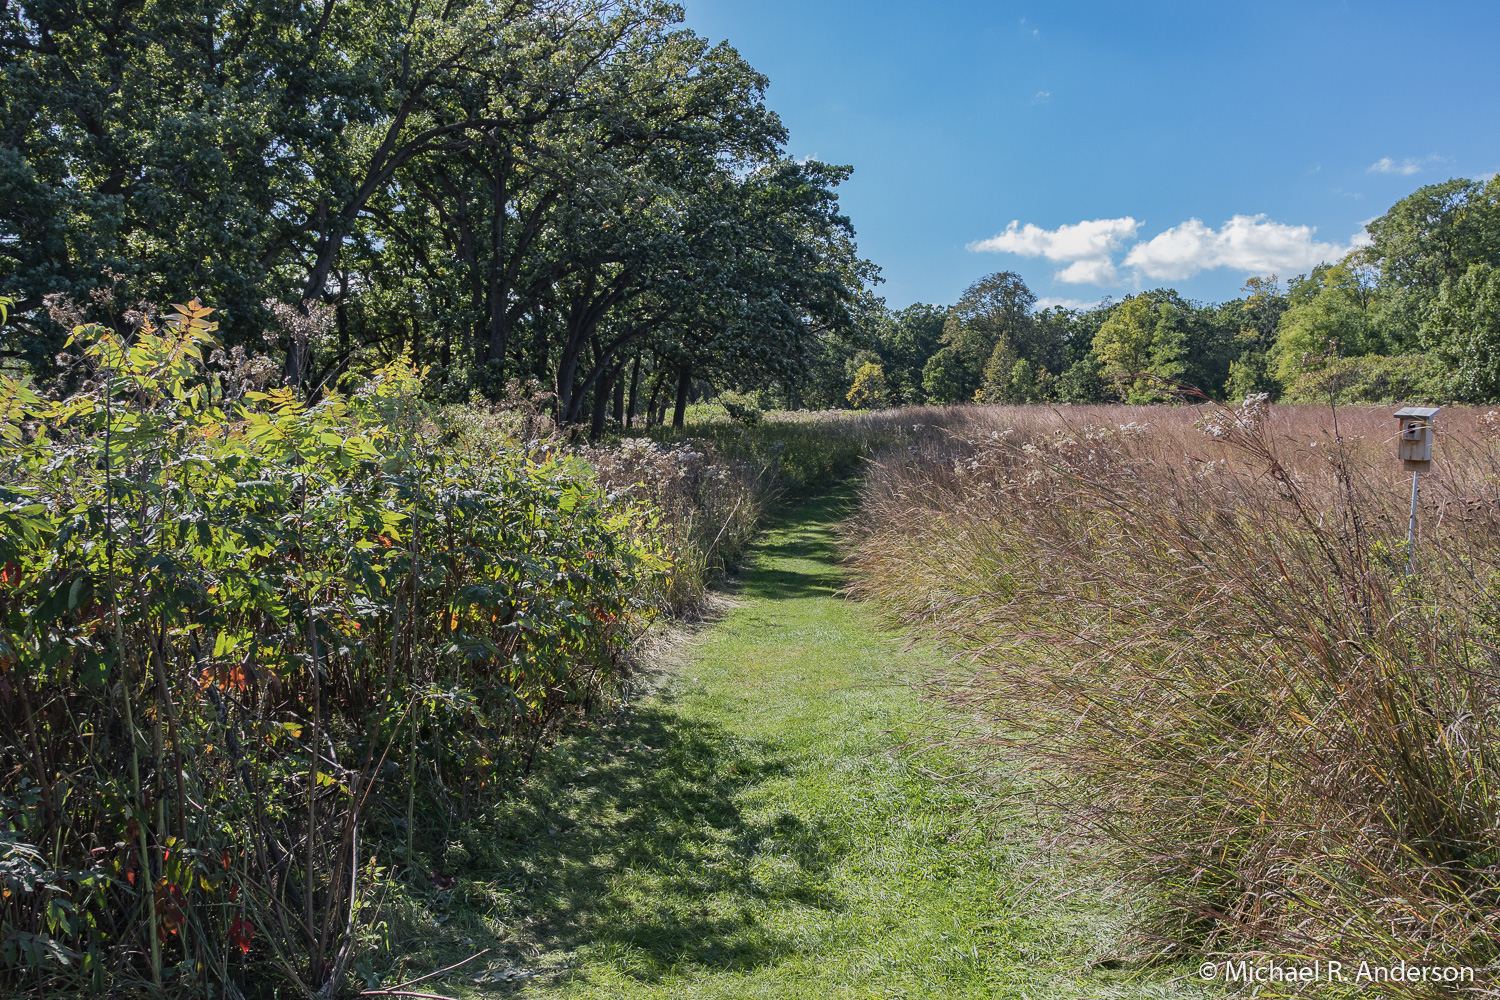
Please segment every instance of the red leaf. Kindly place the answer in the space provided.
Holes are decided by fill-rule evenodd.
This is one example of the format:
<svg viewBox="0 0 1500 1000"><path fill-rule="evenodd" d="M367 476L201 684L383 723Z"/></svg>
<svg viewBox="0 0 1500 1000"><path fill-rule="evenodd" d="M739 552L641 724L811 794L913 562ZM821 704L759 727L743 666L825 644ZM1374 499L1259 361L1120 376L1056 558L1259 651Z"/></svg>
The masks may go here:
<svg viewBox="0 0 1500 1000"><path fill-rule="evenodd" d="M227 938L227 945L239 948L243 954L247 955L251 949L254 933L254 926L241 917L236 916L231 922Z"/></svg>

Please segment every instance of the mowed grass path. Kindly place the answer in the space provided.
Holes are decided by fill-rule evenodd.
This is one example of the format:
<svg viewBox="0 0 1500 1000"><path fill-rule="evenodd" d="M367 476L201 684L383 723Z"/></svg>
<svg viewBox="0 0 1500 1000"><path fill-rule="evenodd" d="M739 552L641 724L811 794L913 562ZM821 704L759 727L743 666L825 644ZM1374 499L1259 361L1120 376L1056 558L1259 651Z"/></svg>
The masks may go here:
<svg viewBox="0 0 1500 1000"><path fill-rule="evenodd" d="M901 748L904 737L930 708L910 686L933 665L879 630L872 610L841 598L833 527L849 498L841 492L792 510L764 539L735 586L735 606L698 636L659 690L606 727L568 739L553 750L515 811L501 819L500 872L476 878L447 932L481 931L449 942L495 943L495 953L428 986L439 992L544 998L924 998L1152 995L1175 992L1158 974L1156 987L1119 972L1089 971L1090 950L1102 940L1095 914L1016 901L1037 872L996 840L977 793L926 777L918 766L945 766Z"/></svg>

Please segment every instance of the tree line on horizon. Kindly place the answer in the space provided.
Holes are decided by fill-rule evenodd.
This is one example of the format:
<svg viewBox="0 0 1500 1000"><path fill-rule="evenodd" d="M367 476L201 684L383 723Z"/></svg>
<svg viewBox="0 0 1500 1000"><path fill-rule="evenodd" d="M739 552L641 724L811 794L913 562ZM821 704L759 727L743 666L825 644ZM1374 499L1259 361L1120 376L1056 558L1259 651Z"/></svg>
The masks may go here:
<svg viewBox="0 0 1500 1000"><path fill-rule="evenodd" d="M1160 288L1084 311L1040 309L1021 278L1007 271L976 282L955 304L888 309L875 292L879 269L860 257L836 190L851 168L789 157L785 127L763 102L767 81L735 52L680 27L681 9L653 0L468 0L455 4L361 0L339 5L238 5L196 0L115 12L23 1L0 11L0 294L16 300L0 333L0 366L46 385L67 381L69 327L93 321L127 334L169 303L197 296L218 310L223 377L295 385L309 397L405 355L428 370L427 393L443 403L542 395L560 423L589 426L682 423L687 402L738 390L764 406L814 409L912 403L1153 400L1169 398L1172 381L1224 399L1262 391L1287 399L1500 398L1500 186L1459 179L1419 189L1370 225L1370 245L1282 284L1274 276L1250 278L1240 299L1205 305Z"/></svg>
<svg viewBox="0 0 1500 1000"><path fill-rule="evenodd" d="M1457 179L1422 187L1369 224L1369 244L1283 283L1275 275L1249 277L1239 298L1219 303L1192 302L1170 288L1153 289L1087 310L1035 309L1035 296L1014 272L999 272L975 282L951 307L919 303L897 311L878 305L861 318L864 337L831 344L814 372L812 397L819 405L861 407L924 403L1157 402L1179 397L1186 387L1213 398L1237 401L1257 392L1292 402L1380 402L1415 398L1478 402L1500 399L1500 179Z"/></svg>

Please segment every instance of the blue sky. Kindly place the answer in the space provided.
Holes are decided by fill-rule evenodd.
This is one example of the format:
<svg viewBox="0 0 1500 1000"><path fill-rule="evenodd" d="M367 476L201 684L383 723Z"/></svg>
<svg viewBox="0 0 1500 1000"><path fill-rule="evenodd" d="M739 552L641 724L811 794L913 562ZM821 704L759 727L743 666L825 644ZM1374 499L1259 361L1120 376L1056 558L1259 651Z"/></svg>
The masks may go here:
<svg viewBox="0 0 1500 1000"><path fill-rule="evenodd" d="M1087 302L1163 285L1210 302L1235 297L1247 274L1274 270L1287 277L1350 246L1365 222L1423 183L1500 171L1500 3L1214 2L1017 3L937 0L923 4L868 0L686 0L687 25L714 41L727 40L771 80L767 101L791 129L791 153L855 166L840 199L858 231L861 252L882 267L888 305L953 301L971 281L994 270L1015 269L1044 300Z"/></svg>

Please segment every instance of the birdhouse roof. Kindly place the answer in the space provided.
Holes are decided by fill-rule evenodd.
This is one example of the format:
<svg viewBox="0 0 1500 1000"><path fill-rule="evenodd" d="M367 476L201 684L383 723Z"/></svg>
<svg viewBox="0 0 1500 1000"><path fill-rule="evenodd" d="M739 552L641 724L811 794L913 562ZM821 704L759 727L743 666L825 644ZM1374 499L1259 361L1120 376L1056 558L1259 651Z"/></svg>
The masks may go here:
<svg viewBox="0 0 1500 1000"><path fill-rule="evenodd" d="M1437 415L1440 411L1441 407L1423 407L1411 406L1399 409L1394 415L1397 418L1408 418L1429 419Z"/></svg>

